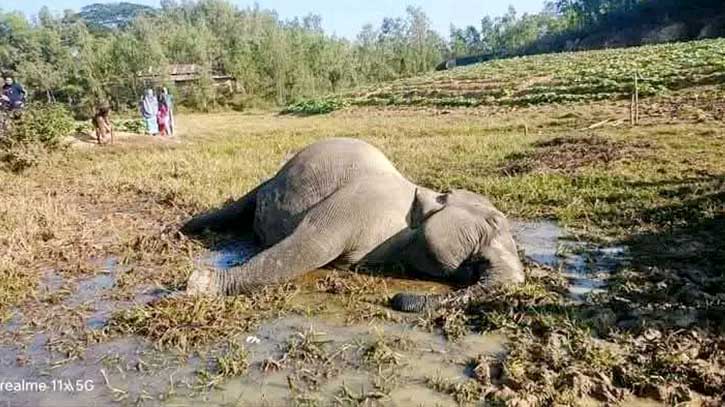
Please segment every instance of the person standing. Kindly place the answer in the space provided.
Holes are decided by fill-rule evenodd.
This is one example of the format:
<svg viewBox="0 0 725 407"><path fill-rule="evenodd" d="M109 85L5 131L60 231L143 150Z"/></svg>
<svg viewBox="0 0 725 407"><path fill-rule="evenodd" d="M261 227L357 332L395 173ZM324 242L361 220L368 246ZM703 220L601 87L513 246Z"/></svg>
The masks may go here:
<svg viewBox="0 0 725 407"><path fill-rule="evenodd" d="M11 110L16 110L21 109L24 107L26 95L26 92L23 87L19 84L15 82L13 76L7 73L4 77L4 82L2 90L3 100L7 102Z"/></svg>
<svg viewBox="0 0 725 407"><path fill-rule="evenodd" d="M99 145L106 143L108 143L107 139L110 138L110 144L114 144L114 139L112 126L110 118L110 106L104 103L98 109L93 118L93 124L95 129L97 141Z"/></svg>
<svg viewBox="0 0 725 407"><path fill-rule="evenodd" d="M157 135L159 132L157 117L159 109L157 100L152 89L146 89L145 95L140 104L140 111L146 126L147 133L153 136Z"/></svg>
<svg viewBox="0 0 725 407"><path fill-rule="evenodd" d="M173 136L175 131L174 112L174 98L165 86L162 90L162 95L165 99L168 110L168 126L167 131L168 135Z"/></svg>
<svg viewBox="0 0 725 407"><path fill-rule="evenodd" d="M169 110L166 99L163 94L159 96L159 106L158 110L157 119L159 130L160 136L165 136L169 135L170 120L169 119Z"/></svg>

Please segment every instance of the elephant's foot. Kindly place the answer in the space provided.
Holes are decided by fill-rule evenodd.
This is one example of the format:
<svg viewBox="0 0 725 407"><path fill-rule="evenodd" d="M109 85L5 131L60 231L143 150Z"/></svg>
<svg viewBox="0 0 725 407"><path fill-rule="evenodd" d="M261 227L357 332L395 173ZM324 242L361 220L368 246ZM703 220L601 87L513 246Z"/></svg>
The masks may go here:
<svg viewBox="0 0 725 407"><path fill-rule="evenodd" d="M192 273L187 282L186 294L191 295L219 295L219 289L215 283L214 272L209 270L197 270Z"/></svg>
<svg viewBox="0 0 725 407"><path fill-rule="evenodd" d="M398 293L391 299L390 303L392 308L397 311L413 313L436 309L440 303L441 296L437 295L425 295L406 293Z"/></svg>

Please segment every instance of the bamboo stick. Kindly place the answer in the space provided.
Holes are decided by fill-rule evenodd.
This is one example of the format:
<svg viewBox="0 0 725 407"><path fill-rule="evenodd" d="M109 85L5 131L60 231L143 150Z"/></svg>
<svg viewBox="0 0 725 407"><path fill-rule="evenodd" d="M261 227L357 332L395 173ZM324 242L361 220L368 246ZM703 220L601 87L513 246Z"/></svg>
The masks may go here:
<svg viewBox="0 0 725 407"><path fill-rule="evenodd" d="M635 72L635 108L634 117L635 125L639 125L639 89L638 74L639 73Z"/></svg>

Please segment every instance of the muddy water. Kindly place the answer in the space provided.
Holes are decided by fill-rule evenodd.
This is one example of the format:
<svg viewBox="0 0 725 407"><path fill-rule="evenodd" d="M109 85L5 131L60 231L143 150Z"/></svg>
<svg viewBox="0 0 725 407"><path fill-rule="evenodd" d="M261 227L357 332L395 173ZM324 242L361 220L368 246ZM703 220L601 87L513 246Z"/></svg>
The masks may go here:
<svg viewBox="0 0 725 407"><path fill-rule="evenodd" d="M399 365L395 367L398 384L386 400L387 405L456 405L451 398L428 389L425 385L425 379L430 376L439 376L451 379L465 380L466 376L466 363L481 354L494 355L503 351L504 339L497 335L470 335L457 344L448 343L440 334L426 332L398 324L384 324L373 327L364 325L344 326L329 324L319 320L296 316L283 318L264 325L252 335L260 342L244 344L249 353L250 371L246 376L226 381L223 387L197 398L179 397L168 400L164 405L173 406L194 406L203 401L205 405L220 406L243 402L243 405L287 405L292 401L288 379L296 371L293 362L287 370L266 373L261 370L262 362L269 358L281 359L285 341L301 332L315 332L321 340L329 341L325 346L330 353L340 352L341 356L337 359L340 366L332 378L320 386L319 390L307 396L326 404L335 400L344 386L357 395L376 392L374 374L363 367L360 356L367 346L381 336L393 336L405 338L412 344L411 349L399 351Z"/></svg>
<svg viewBox="0 0 725 407"><path fill-rule="evenodd" d="M466 380L468 373L466 363L480 354L493 355L503 351L504 338L494 335L468 335L458 343L449 343L438 333L432 333L404 324L389 323L345 325L344 310L328 309L311 317L294 315L267 322L238 339L249 353L250 371L243 377L229 379L206 391L199 391L196 372L207 367L209 354L183 356L155 351L144 339L124 338L88 347L80 353L80 358L70 360L47 346L48 340L58 335L41 327L29 327L20 309L0 329L0 382L27 385L21 392L0 391L0 406L35 406L152 405L180 406L207 405L288 405L292 400L288 379L297 370L293 363L281 371L265 373L260 366L267 358L280 359L285 342L299 332L323 332L330 341L326 346L330 351L342 350L338 371L310 396L324 404L334 401L343 387L356 395L376 392L374 369L364 367L361 352L381 335L406 337L413 345L408 349L400 351L394 388L382 402L387 405L408 405L439 406L456 405L451 397L431 390L425 384L425 378L437 376L454 380ZM626 260L626 251L619 248L594 249L591 245L568 238L566 233L554 223L515 223L516 238L525 255L533 261L562 269L570 279L572 296L582 296L605 288L607 274L622 261ZM67 290L59 305L68 309L81 307L89 311L82 320L87 329L103 328L112 313L137 303L145 303L161 295L148 287L138 292L134 301L115 301L109 295L116 283L120 267L114 258L98 260L96 274L72 281L50 270L46 275L41 292L46 294ZM259 250L253 243L244 241L225 245L198 260L200 266L228 269L245 261ZM449 288L436 283L388 279L390 292L406 290L439 291ZM314 305L322 300L311 292L299 295L298 301L301 306ZM32 386L45 383L46 391L33 390ZM326 272L315 272L304 280L318 278ZM247 337L257 338L251 342L246 341Z"/></svg>
<svg viewBox="0 0 725 407"><path fill-rule="evenodd" d="M588 294L603 292L606 288L607 279L615 269L628 263L628 250L624 247L598 247L590 243L578 240L569 234L562 228L555 223L546 221L533 223L514 221L512 225L514 236L525 257L532 262L560 269L570 282L569 291L574 299L583 300Z"/></svg>

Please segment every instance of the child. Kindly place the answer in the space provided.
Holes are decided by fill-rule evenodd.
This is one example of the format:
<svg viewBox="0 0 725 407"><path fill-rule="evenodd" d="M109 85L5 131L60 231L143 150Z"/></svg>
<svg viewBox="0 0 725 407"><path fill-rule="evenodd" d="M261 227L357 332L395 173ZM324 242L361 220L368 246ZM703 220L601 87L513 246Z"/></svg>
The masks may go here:
<svg viewBox="0 0 725 407"><path fill-rule="evenodd" d="M110 144L113 144L114 140L113 132L110 119L110 107L105 104L98 108L97 112L93 118L93 122L95 130L97 141L99 145L104 143L106 141L107 135L110 139Z"/></svg>
<svg viewBox="0 0 725 407"><path fill-rule="evenodd" d="M166 98L162 95L159 99L159 107L157 115L157 119L159 130L159 134L162 136L167 136L169 131L169 110Z"/></svg>

